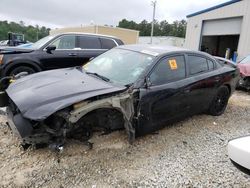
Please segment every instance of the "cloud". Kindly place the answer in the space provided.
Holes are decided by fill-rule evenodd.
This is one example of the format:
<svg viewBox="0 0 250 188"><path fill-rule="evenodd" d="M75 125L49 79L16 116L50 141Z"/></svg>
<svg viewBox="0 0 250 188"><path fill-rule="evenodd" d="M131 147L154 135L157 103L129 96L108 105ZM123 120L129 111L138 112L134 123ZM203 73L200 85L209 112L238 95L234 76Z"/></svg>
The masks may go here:
<svg viewBox="0 0 250 188"><path fill-rule="evenodd" d="M34 0L0 0L0 20L9 20L18 22L22 20L27 24L37 25L43 25L54 28L56 27L75 26L89 24L92 22L102 25L106 24L111 25L117 25L120 20L124 18L139 22L145 19L149 21L152 20L152 7L150 4L151 0L123 0L125 1L117 0L75 0L66 1L58 0L44 0L40 1ZM186 15L220 3L225 2L225 0L182 0L157 0L156 19L161 20L166 20L170 22L176 20L185 19Z"/></svg>

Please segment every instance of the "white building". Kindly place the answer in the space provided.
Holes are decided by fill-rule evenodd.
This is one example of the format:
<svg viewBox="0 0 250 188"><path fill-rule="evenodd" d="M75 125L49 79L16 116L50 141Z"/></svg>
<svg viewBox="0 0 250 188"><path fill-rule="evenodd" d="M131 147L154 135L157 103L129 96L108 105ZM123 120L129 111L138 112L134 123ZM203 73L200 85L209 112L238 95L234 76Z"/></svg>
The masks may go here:
<svg viewBox="0 0 250 188"><path fill-rule="evenodd" d="M183 47L185 40L184 38L169 36L154 36L152 40L152 44L157 45L163 45L172 46ZM151 37L149 36L142 36L140 37L139 38L139 44L150 44L151 40Z"/></svg>
<svg viewBox="0 0 250 188"><path fill-rule="evenodd" d="M237 51L240 59L241 58L249 54L250 54L250 0L232 0L227 2L204 10L191 14L187 16L188 20L186 36L185 44L184 46L189 49L205 51L213 55L224 57L227 48L230 48L231 52L231 58L233 52Z"/></svg>

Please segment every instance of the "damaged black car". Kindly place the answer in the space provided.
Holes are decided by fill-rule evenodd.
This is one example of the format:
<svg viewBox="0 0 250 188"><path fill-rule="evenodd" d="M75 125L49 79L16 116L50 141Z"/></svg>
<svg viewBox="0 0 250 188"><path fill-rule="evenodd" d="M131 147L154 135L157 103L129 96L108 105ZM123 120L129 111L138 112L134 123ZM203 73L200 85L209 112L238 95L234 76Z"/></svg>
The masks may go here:
<svg viewBox="0 0 250 188"><path fill-rule="evenodd" d="M162 127L198 113L206 113L216 116L221 115L225 110L230 96L234 90L239 77L239 72L237 68L219 63L216 59L205 53L187 50L180 48L143 45L128 45L115 48L97 57L82 67L71 68L46 71L23 77L14 81L1 96L1 106L7 106L8 123L14 133L20 137L23 145L50 144L56 143L63 144L67 138L78 138L87 141L95 131L101 131L107 133L117 130L125 129L128 135L128 139L131 144L136 137L158 130Z"/></svg>

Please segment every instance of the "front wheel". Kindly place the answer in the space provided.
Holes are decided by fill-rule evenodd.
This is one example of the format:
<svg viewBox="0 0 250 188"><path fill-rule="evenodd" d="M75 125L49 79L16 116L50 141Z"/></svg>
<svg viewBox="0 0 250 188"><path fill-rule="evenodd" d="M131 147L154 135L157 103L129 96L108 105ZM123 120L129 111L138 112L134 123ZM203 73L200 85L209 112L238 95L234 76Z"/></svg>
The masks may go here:
<svg viewBox="0 0 250 188"><path fill-rule="evenodd" d="M20 66L16 67L12 70L11 71L9 75L11 76L16 75L22 72L27 72L28 74L32 74L36 72L33 68L26 66Z"/></svg>
<svg viewBox="0 0 250 188"><path fill-rule="evenodd" d="M225 86L222 86L218 91L211 104L208 113L209 111L209 114L214 116L218 116L224 113L225 110L228 103L228 102L230 95L229 89Z"/></svg>

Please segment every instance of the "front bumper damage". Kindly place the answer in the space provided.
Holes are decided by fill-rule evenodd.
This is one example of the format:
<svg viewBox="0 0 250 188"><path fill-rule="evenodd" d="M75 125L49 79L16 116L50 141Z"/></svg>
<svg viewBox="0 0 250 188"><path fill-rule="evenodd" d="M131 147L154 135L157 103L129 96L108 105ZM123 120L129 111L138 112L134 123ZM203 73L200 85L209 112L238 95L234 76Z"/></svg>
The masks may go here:
<svg viewBox="0 0 250 188"><path fill-rule="evenodd" d="M10 107L7 107L6 111L7 113L8 124L15 135L17 135L20 139L24 139L29 136L32 135L33 129L33 128L30 122L26 118L25 120L19 112L19 114L13 115L12 111L11 111Z"/></svg>
<svg viewBox="0 0 250 188"><path fill-rule="evenodd" d="M23 146L41 144L50 144L52 140L50 139L52 139L51 135L45 132L44 129L35 130L34 126L39 123L35 122L33 122L23 117L21 113L17 113L13 114L13 112L10 106L9 105L6 109L7 117L7 123L10 128L15 136L17 136L21 141L21 145Z"/></svg>
<svg viewBox="0 0 250 188"><path fill-rule="evenodd" d="M19 111L17 106L9 99L10 102L7 109L8 124L14 134L18 136L21 140L23 145L30 145L47 144L49 145L57 143L60 145L64 144L66 138L70 135L75 134L75 132L79 127L79 122L84 126L85 122L80 121L83 121L85 116L94 111L100 109L114 109L118 111L122 114L124 122L124 127L128 135L129 144L134 142L135 136L135 130L133 125L134 109L133 99L133 95L127 92L122 93L96 100L85 100L81 102L77 103L77 107L72 106L68 108L63 109L58 112L56 112L52 115L57 117L53 122L46 120L52 117L51 116L46 119L41 121L37 120L31 120L27 118L23 117L22 113ZM91 137L90 129L89 131L86 127L84 135L88 135L86 141Z"/></svg>

